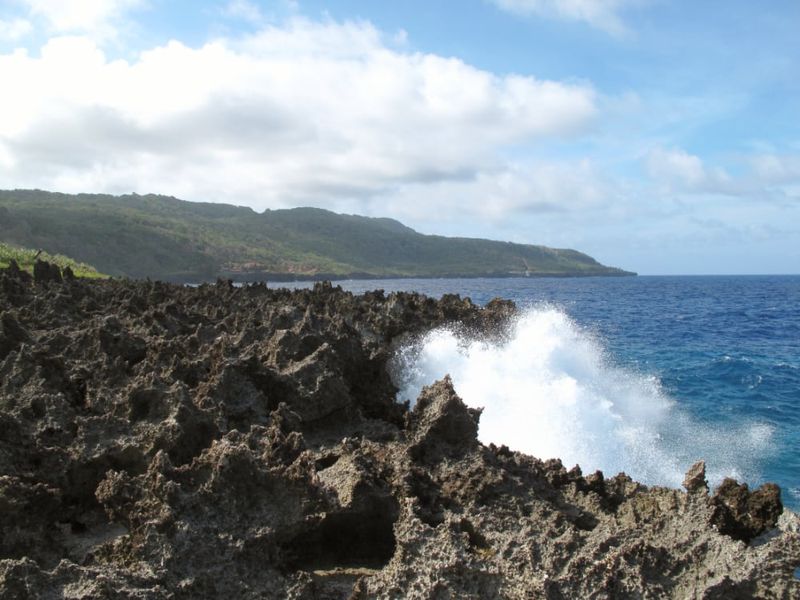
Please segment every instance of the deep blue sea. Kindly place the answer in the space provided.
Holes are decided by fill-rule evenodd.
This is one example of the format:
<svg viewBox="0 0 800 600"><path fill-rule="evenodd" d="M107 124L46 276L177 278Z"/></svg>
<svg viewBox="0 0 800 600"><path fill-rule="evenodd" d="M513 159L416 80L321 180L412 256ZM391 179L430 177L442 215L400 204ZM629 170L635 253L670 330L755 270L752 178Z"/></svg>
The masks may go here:
<svg viewBox="0 0 800 600"><path fill-rule="evenodd" d="M705 458L712 485L730 474L753 485L772 480L782 487L784 504L800 510L800 276L643 276L626 278L424 279L333 282L356 294L371 289L418 291L435 297L455 292L482 305L496 296L512 299L527 310L509 340L501 348L478 340L462 340L452 332L438 331L404 350L396 360L397 383L412 402L420 387L450 372L458 392L468 404L486 407L481 418L481 440L502 443L544 458L560 456L568 467L578 462L586 473L600 467L608 476L622 470L645 483L678 486L686 469L697 459Z"/></svg>

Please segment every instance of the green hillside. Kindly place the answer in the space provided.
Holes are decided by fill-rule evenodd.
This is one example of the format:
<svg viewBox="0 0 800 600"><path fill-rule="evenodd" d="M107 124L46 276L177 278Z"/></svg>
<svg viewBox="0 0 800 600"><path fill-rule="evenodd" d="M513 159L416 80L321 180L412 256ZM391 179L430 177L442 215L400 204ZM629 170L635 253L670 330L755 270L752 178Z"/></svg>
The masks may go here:
<svg viewBox="0 0 800 600"><path fill-rule="evenodd" d="M90 264L111 275L184 281L210 280L219 276L246 279L293 277L348 277L544 276L627 275L625 271L604 266L588 256L577 251L486 240L422 235L394 220L337 214L316 208L269 210L259 214L248 208L220 204L194 203L157 195L69 195L32 190L0 191L0 241L66 255Z"/></svg>

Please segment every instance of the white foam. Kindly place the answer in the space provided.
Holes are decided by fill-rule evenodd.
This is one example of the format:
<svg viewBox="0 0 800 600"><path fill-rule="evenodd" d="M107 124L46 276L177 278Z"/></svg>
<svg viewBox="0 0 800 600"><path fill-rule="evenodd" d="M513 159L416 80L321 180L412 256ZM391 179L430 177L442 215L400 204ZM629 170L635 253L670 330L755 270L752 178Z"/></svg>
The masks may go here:
<svg viewBox="0 0 800 600"><path fill-rule="evenodd" d="M483 443L507 444L510 448L542 458L561 458L567 468L578 463L585 473L600 469L609 476L623 471L645 484L679 486L688 467L702 457L707 463L710 482L717 483L726 475L750 481L757 476L757 464L770 444L771 428L754 423L733 428L718 428L692 420L662 389L657 378L613 366L598 339L572 321L563 311L550 307L529 309L513 325L507 342L494 344L479 340L463 339L447 329L438 329L398 353L392 366L396 385L400 388L399 399L414 402L422 388L449 374L457 392L468 406L485 408L480 421L479 437Z"/></svg>

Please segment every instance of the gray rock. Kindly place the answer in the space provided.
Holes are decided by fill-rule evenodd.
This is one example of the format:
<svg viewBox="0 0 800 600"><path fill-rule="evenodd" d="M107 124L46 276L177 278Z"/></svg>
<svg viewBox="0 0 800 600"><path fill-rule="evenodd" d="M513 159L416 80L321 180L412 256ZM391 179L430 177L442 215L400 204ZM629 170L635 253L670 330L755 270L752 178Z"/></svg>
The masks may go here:
<svg viewBox="0 0 800 600"><path fill-rule="evenodd" d="M415 294L374 292L359 297L321 283L312 290L271 290L263 286L234 287L227 282L190 288L154 282L58 280L41 272L37 283L13 269L0 273L0 598L619 598L800 597L800 583L792 574L800 560L800 537L794 516L782 510L778 488L767 484L755 491L728 481L708 498L702 462L689 469L683 491L642 486L624 474L608 477L565 468L559 460L545 461L476 441L480 412L464 405L448 378L425 389L411 412L397 403L387 365L397 344L442 324L500 339L516 311L513 304L498 299L482 309L456 295L435 300Z"/></svg>
<svg viewBox="0 0 800 600"><path fill-rule="evenodd" d="M683 487L690 493L698 493L707 494L709 490L706 478L706 466L705 461L700 460L690 467L685 476L683 483Z"/></svg>

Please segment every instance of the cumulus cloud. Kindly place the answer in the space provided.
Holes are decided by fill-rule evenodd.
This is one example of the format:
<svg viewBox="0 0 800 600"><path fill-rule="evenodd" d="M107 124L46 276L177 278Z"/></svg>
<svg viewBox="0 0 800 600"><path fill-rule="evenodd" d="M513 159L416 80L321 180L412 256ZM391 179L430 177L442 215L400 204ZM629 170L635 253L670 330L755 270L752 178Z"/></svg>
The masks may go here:
<svg viewBox="0 0 800 600"><path fill-rule="evenodd" d="M619 13L627 7L640 3L642 0L491 0L502 9L520 15L535 15L581 21L614 35L620 35L626 33L627 29Z"/></svg>
<svg viewBox="0 0 800 600"><path fill-rule="evenodd" d="M343 198L380 198L405 186L450 181L479 180L483 172L509 170L498 157L504 148L545 138L572 136L582 131L596 117L596 94L589 85L540 80L520 75L498 76L455 59L435 55L397 51L371 24L295 20L283 27L269 27L244 39L220 40L195 48L174 42L143 52L133 61L109 60L93 41L82 36L52 38L36 57L24 51L0 56L0 79L11 83L16 93L0 95L0 187L38 187L68 191L156 191L193 199L229 201L263 208L309 203L332 206ZM508 197L523 196L509 184Z"/></svg>

